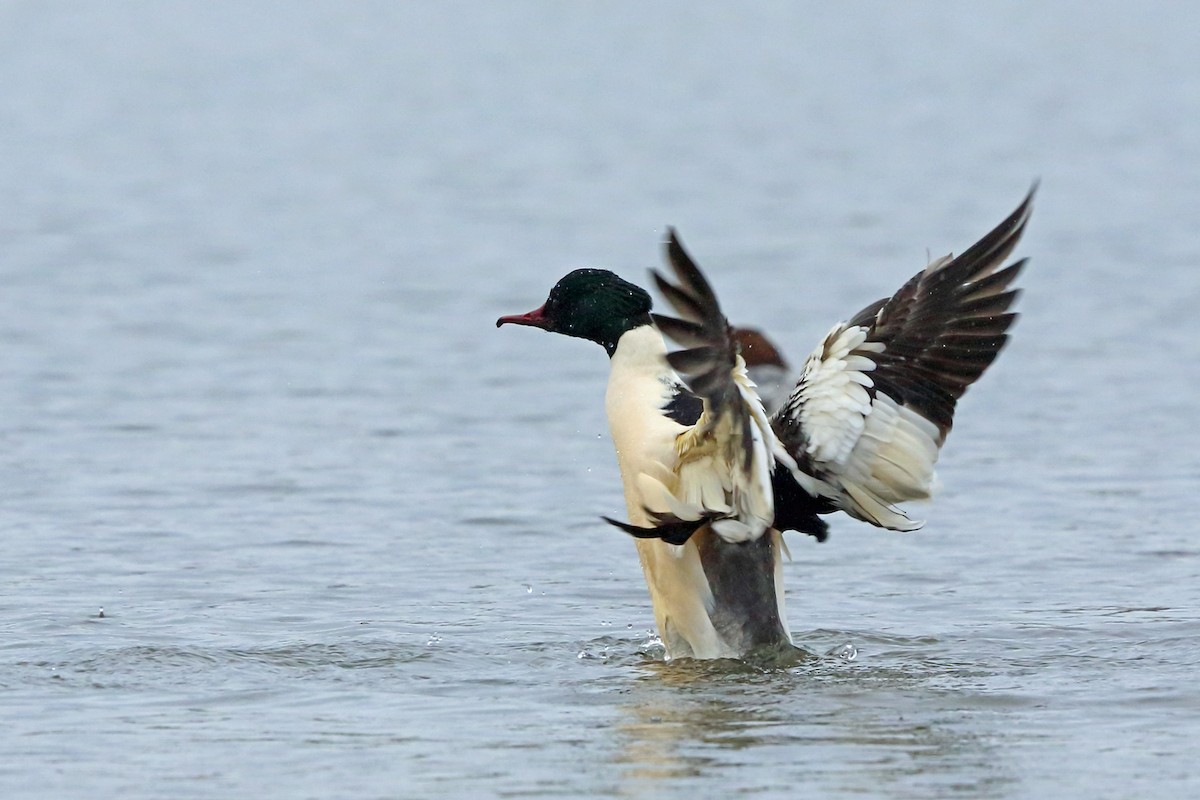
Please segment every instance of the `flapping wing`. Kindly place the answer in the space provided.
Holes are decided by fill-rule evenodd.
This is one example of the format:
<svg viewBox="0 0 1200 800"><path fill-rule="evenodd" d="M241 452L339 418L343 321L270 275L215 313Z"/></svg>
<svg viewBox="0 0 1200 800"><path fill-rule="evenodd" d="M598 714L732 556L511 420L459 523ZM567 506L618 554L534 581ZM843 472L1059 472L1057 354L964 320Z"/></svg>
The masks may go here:
<svg viewBox="0 0 1200 800"><path fill-rule="evenodd" d="M654 281L678 316L652 315L660 330L685 348L668 354L668 362L682 377L688 389L702 401L703 409L696 423L678 436L674 445L679 458L667 500L671 507L671 517L661 517L664 529L675 520L712 521L713 530L729 542L756 539L771 525L774 515L771 475L775 453L788 458L777 441L747 373L731 328L708 281L684 249L675 231L669 228L665 253L675 281L653 270Z"/></svg>
<svg viewBox="0 0 1200 800"><path fill-rule="evenodd" d="M1024 259L1004 267L1029 218L1035 186L1012 215L958 257L948 256L934 260L890 298L871 304L848 322L835 326L806 362L801 378L785 404L771 419L775 432L797 464L794 477L809 493L830 499L836 506L859 519L893 530L913 530L924 523L909 519L896 503L927 498L931 492L937 455L952 425L956 401L997 357L1016 314L1009 311L1019 292L1009 287L1025 264Z"/></svg>

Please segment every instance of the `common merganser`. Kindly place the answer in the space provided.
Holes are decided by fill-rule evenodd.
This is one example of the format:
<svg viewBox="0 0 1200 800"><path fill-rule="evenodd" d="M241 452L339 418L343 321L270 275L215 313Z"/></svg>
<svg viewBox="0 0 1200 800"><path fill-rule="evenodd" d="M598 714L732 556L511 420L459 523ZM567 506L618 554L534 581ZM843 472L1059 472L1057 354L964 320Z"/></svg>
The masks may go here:
<svg viewBox="0 0 1200 800"><path fill-rule="evenodd" d="M761 346L731 328L709 284L671 228L664 247L675 282L652 270L652 279L678 316L654 315L649 293L606 269L576 269L556 283L543 306L526 314L502 317L496 322L529 326L597 342L611 357L606 409L623 483L629 521L605 520L634 536L667 658L739 657L757 649L793 646L785 612L781 562L782 531L799 531L824 542L829 528L819 515L838 511L885 529L908 531L922 527L896 504L930 497L937 455L951 428L956 401L995 359L1017 314L1009 311L1019 292L1010 287L1026 260L1003 265L1027 226L1034 189L1003 222L959 256L937 257L889 298L879 300L833 328L806 361L785 402L769 416L748 374L744 352ZM663 334L686 348L669 353Z"/></svg>

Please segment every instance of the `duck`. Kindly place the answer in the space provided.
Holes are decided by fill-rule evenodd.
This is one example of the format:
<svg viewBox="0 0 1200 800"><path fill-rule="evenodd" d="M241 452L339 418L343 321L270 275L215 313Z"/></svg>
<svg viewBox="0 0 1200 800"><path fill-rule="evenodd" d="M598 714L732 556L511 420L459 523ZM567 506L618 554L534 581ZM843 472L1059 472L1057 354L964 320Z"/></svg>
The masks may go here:
<svg viewBox="0 0 1200 800"><path fill-rule="evenodd" d="M674 314L656 314L650 292L606 269L576 268L555 283L544 303L529 313L501 316L495 324L531 327L600 344L610 361L605 408L623 487L627 521L603 517L635 541L666 659L742 658L759 651L795 648L786 613L783 573L785 531L809 535L824 543L830 530L823 517L836 513L891 531L914 531L925 523L911 517L901 504L930 498L936 479L934 466L951 427L958 400L994 361L1008 339L1020 290L1012 286L1028 259L1008 262L1031 215L1036 183L1011 215L960 254L934 258L890 296L874 301L829 330L782 393L763 392L751 377L751 368L775 382L793 377L777 349L757 330L732 327L711 285L672 227L666 230L664 253L669 274L651 269L651 280Z"/></svg>

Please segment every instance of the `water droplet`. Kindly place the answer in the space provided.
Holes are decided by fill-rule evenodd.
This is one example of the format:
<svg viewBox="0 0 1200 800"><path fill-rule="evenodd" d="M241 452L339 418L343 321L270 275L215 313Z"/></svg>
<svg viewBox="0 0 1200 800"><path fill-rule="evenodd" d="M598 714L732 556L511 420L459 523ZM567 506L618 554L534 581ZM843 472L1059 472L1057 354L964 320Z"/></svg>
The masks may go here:
<svg viewBox="0 0 1200 800"><path fill-rule="evenodd" d="M834 648L828 652L828 656L840 659L848 662L856 659L858 654L857 648L852 643L846 643Z"/></svg>
<svg viewBox="0 0 1200 800"><path fill-rule="evenodd" d="M438 644L441 642L441 638L439 634L433 632L430 636L427 642L427 646L433 646Z"/></svg>

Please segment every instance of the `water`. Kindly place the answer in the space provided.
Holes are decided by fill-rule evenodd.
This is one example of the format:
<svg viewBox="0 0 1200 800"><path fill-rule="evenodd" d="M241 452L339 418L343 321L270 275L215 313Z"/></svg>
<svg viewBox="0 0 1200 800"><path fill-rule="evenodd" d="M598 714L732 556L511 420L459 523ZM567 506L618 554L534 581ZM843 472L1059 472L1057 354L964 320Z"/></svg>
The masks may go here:
<svg viewBox="0 0 1200 800"><path fill-rule="evenodd" d="M585 796L690 797L742 792L768 797L1191 797L1199 792L1200 561L1195 393L1199 380L1200 74L1189 7L1010 4L1002 7L634 4L1 4L0 11L0 788L6 798ZM1014 343L964 403L940 466L944 488L922 533L896 536L839 518L827 545L796 537L786 572L795 637L816 654L851 645L857 658L821 657L782 668L732 662L664 664L632 546L598 519L624 508L602 411L605 356L593 345L491 325L498 315L531 309L569 267L604 264L635 278L655 262L663 225L677 225L737 321L762 325L798 361L833 322L897 287L932 254L962 248L1010 211L1036 176L1043 182L1022 254L1033 257Z"/></svg>

